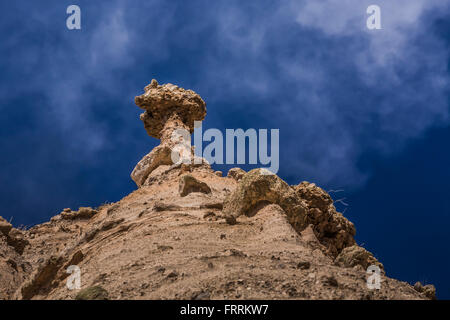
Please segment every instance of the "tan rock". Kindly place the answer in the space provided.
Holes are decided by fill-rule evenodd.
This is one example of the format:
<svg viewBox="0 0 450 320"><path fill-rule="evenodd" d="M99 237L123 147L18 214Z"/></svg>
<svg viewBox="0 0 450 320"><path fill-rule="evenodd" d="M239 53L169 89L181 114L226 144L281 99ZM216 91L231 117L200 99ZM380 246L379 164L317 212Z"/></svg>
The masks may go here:
<svg viewBox="0 0 450 320"><path fill-rule="evenodd" d="M237 181L241 180L243 176L244 176L246 172L242 169L237 167L235 168L233 168L229 169L227 176L227 177L235 179Z"/></svg>
<svg viewBox="0 0 450 320"><path fill-rule="evenodd" d="M433 300L436 300L436 289L434 285L430 284L428 285L426 285L422 288L424 288L423 292L426 297Z"/></svg>
<svg viewBox="0 0 450 320"><path fill-rule="evenodd" d="M7 237L7 244L14 248L15 251L21 255L23 252L26 246L29 245L29 241L25 239L24 234L21 230L14 228L12 228Z"/></svg>
<svg viewBox="0 0 450 320"><path fill-rule="evenodd" d="M320 243L316 236L315 232L314 231L314 226L312 225L308 225L301 233L302 239L314 247L316 247L320 246Z"/></svg>
<svg viewBox="0 0 450 320"><path fill-rule="evenodd" d="M435 300L436 298L436 288L431 284L423 286L421 282L416 282L414 285L414 289L418 292L422 293L423 294L428 298L432 300Z"/></svg>
<svg viewBox="0 0 450 320"><path fill-rule="evenodd" d="M103 287L99 286L94 286L82 290L76 295L75 300L108 300L108 293Z"/></svg>
<svg viewBox="0 0 450 320"><path fill-rule="evenodd" d="M183 130L188 133L192 133L194 129L194 121L199 121L203 120L206 114L206 105L199 95L192 91L183 89L171 84L160 85L153 79L150 85L146 86L144 94L135 98L135 103L145 111L140 117L148 134L153 137L161 139L161 144L155 148L138 163L131 174L131 177L140 188L152 172L161 165L175 165L175 161L172 158L172 152L175 146L181 142L186 138L178 135L178 130ZM194 155L193 148L184 151L184 156L189 158L192 166L199 165ZM201 164L209 165L202 159L200 159ZM180 138L174 139L175 136ZM173 167L178 168L178 165Z"/></svg>
<svg viewBox="0 0 450 320"><path fill-rule="evenodd" d="M306 204L308 214L308 222L314 226L314 230L320 242L328 248L329 254L335 257L346 247L355 245L354 236L356 232L354 225L340 213L336 211L331 196L313 183L303 182L298 185L293 187L296 193Z"/></svg>
<svg viewBox="0 0 450 320"><path fill-rule="evenodd" d="M149 85L145 87L145 94L135 97L135 104L146 111L141 115L141 119L144 123L144 126L150 136L157 138L161 138L163 129L167 121L173 114L177 114L178 116L189 129L192 134L194 127L194 121L202 121L206 115L206 104L197 93L191 90L186 90L175 85L171 84L158 85L157 81L154 78Z"/></svg>
<svg viewBox="0 0 450 320"><path fill-rule="evenodd" d="M84 219L88 219L92 218L96 213L97 215L97 210L94 209L90 207L80 207L76 215L77 218Z"/></svg>
<svg viewBox="0 0 450 320"><path fill-rule="evenodd" d="M39 294L43 292L48 292L54 285L53 280L54 280L59 269L62 265L62 261L63 261L61 257L51 256L32 274L31 279L22 286L20 292L21 296L20 297L21 299L28 300Z"/></svg>
<svg viewBox="0 0 450 320"><path fill-rule="evenodd" d="M60 213L61 218L64 219L68 220L81 219L89 219L93 217L98 211L90 207L80 207L78 211L73 211L65 209ZM54 219L55 222L58 219Z"/></svg>
<svg viewBox="0 0 450 320"><path fill-rule="evenodd" d="M242 215L253 216L260 207L267 203L277 204L285 211L292 226L299 232L303 230L307 225L306 214L306 207L301 202L292 188L285 182L276 175L272 174L268 174L262 169L254 169L245 174L239 183L238 188L225 199L223 212L228 223L232 224L236 222L236 218Z"/></svg>
<svg viewBox="0 0 450 320"><path fill-rule="evenodd" d="M195 299L199 298L223 300L242 299L250 300L313 299L430 299L434 291L432 286L421 286L418 292L407 283L383 276L380 290L368 291L364 268L358 264L352 268L342 266L335 262L333 254L350 243L351 223L336 212L331 199L326 192L312 184L290 187L277 176L263 175L264 170L241 172L242 176L230 174L226 178L218 176L207 166L162 164L159 156L142 165L142 173L136 175L142 186L119 201L99 208L97 213L85 209L75 210L66 209L51 223L43 223L26 230L10 229L7 237L0 233L0 299L43 299L52 300L104 298L134 300ZM180 198L177 188L186 173L212 189L207 195L196 192ZM177 126L191 127L177 114L172 112L160 134L161 146L171 147L170 135ZM76 264L81 268L82 291L71 291L66 288L67 266ZM11 244L12 236L29 242L21 255ZM224 211L231 217L239 217L239 223L232 225L224 223ZM349 254L350 265L358 261L358 255ZM157 88L154 81L145 91ZM346 265L345 251L340 257Z"/></svg>
<svg viewBox="0 0 450 320"><path fill-rule="evenodd" d="M8 235L11 229L12 229L12 225L2 217L0 215L0 233L3 233L4 235Z"/></svg>
<svg viewBox="0 0 450 320"><path fill-rule="evenodd" d="M211 193L211 190L209 186L205 183L200 181L191 175L190 174L186 174L182 176L181 177L179 181L179 193L181 197L187 196L189 194L193 192L199 192L207 194Z"/></svg>
<svg viewBox="0 0 450 320"><path fill-rule="evenodd" d="M344 248L339 255L335 258L335 263L343 267L349 268L353 267L357 265L361 265L365 271L371 265L377 265L381 270L385 270L384 269L383 265L374 257L372 253L361 247L357 245L355 245L348 247Z"/></svg>
<svg viewBox="0 0 450 320"><path fill-rule="evenodd" d="M302 199L306 201L308 208L318 208L319 210L324 212L328 210L333 201L329 194L322 189L318 187L313 183L310 183L305 181L294 187L297 193Z"/></svg>

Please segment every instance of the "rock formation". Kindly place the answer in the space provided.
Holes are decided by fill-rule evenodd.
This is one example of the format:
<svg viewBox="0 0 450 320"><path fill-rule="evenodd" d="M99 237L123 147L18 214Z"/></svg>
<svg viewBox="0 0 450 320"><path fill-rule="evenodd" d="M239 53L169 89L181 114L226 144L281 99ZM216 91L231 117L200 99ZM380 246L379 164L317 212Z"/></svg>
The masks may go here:
<svg viewBox="0 0 450 320"><path fill-rule="evenodd" d="M242 179L246 172L240 168L231 168L228 172L227 177L233 178L234 179L238 181Z"/></svg>
<svg viewBox="0 0 450 320"><path fill-rule="evenodd" d="M131 176L138 186L137 190L115 203L105 204L97 208L82 207L77 210L65 209L49 221L26 230L17 229L0 217L0 299L248 299L435 299L435 290L433 286L418 283L414 286L388 277L385 272L381 273L381 289L368 289L366 269L370 265L383 266L372 254L354 242L355 229L353 224L337 211L330 196L315 184L305 182L291 186L275 175L262 174L262 168L247 172L238 168L231 169L225 177L211 169L208 163L195 164L183 163L174 165L171 156L172 149L179 140L172 138L179 128L192 133L195 120L202 120L206 114L205 102L195 93L170 84L160 85L154 80L145 89L145 93L135 99L136 104L146 111L140 116L149 135L161 139L161 143L138 163ZM81 273L81 289L70 290L67 285L69 266L78 266Z"/></svg>
<svg viewBox="0 0 450 320"><path fill-rule="evenodd" d="M312 225L314 231L323 244L327 247L328 253L335 257L346 247L356 244L354 238L356 231L354 225L340 213L336 211L333 201L329 194L312 183L303 182L298 185L293 187L298 197L302 199L306 205L307 211L307 222Z"/></svg>
<svg viewBox="0 0 450 320"><path fill-rule="evenodd" d="M155 148L137 164L131 175L132 178L140 188L143 184L151 172L161 165L170 165L174 163L171 157L172 150L176 143L179 143L181 138L176 140L174 134L175 130L185 130L191 134L194 130L194 121L202 121L206 115L206 105L199 95L191 90L185 90L174 85L170 84L159 85L154 78L149 85L145 87L145 94L135 97L135 104L146 111L140 115L146 130L149 135L156 138L161 139L161 144Z"/></svg>
<svg viewBox="0 0 450 320"><path fill-rule="evenodd" d="M303 230L307 225L306 207L290 186L276 175L272 174L265 174L264 169L254 169L243 176L234 192L225 199L223 211L227 221L231 224L236 224L236 218L242 215L251 216L264 205L270 203L276 204L280 206L286 214L291 225L299 232Z"/></svg>
<svg viewBox="0 0 450 320"><path fill-rule="evenodd" d="M200 181L191 175L189 174L185 174L180 178L179 187L179 192L181 197L187 196L189 194L193 192L199 192L207 194L211 194L211 190L209 186L205 183Z"/></svg>

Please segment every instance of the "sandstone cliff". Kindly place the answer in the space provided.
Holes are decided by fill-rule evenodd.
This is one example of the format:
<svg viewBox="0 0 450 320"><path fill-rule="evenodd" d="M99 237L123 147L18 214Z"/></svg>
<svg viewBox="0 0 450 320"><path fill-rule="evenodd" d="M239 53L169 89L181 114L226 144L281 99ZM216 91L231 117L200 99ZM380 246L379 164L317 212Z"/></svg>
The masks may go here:
<svg viewBox="0 0 450 320"><path fill-rule="evenodd" d="M93 208L65 209L50 221L25 230L14 229L5 219L0 219L0 299L425 299L434 298L434 287L409 284L387 277L382 264L369 252L357 245L354 240L355 226L337 211L332 199L326 192L312 183L304 182L291 186L275 175L264 174L260 168L247 172L237 168L231 169L225 178L206 163L173 165L170 154L173 143L170 138L176 128L183 128L192 133L194 120L203 120L206 114L206 104L196 93L170 84L161 86L154 80L145 89L145 93L135 99L136 104L146 111L140 116L149 135L161 139L161 143L139 162L131 175L139 189L117 202ZM77 265L81 272L81 289L69 290L66 285L69 265ZM381 289L368 289L366 269L371 265L379 266L381 273Z"/></svg>

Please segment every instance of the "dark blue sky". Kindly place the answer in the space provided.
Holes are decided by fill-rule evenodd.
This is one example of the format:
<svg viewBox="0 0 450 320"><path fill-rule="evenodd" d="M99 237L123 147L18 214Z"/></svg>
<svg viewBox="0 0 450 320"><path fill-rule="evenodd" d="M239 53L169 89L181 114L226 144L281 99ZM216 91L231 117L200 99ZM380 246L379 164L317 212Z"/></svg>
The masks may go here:
<svg viewBox="0 0 450 320"><path fill-rule="evenodd" d="M153 78L196 90L207 103L208 114L203 128L280 128L280 176L292 185L304 180L314 182L326 189L345 189L337 197L345 197L348 204L345 215L356 224L358 242L374 253L385 265L388 275L413 283L418 280L436 285L439 298L450 298L450 251L448 247L450 240L450 170L449 68L450 42L450 1L437 0L249 1L60 1L0 1L0 26L1 39L0 86L0 187L1 215L17 225L31 225L46 221L66 207L95 206L108 201L116 201L136 188L129 175L136 163L159 142L147 135L138 117L140 111L132 101ZM366 8L370 3L381 6L382 30L369 31L366 27ZM81 7L82 29L70 31L66 27L66 7L74 3Z"/></svg>

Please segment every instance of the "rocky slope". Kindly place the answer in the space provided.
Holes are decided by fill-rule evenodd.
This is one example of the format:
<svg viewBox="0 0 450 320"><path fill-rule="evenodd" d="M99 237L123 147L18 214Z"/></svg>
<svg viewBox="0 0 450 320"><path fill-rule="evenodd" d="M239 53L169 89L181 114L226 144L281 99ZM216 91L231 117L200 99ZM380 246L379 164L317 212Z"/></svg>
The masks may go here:
<svg viewBox="0 0 450 320"><path fill-rule="evenodd" d="M14 229L5 219L0 219L0 299L270 299L434 299L434 286L412 285L386 277L382 264L370 253L354 242L355 228L343 215L337 212L329 195L313 183L304 182L292 187L275 175L267 175L261 168L246 172L238 168L231 169L225 178L221 172L214 172L207 163L173 165L170 156L173 132L180 127L192 132L194 121L203 119L206 114L205 102L195 93L169 84L161 86L153 80L142 96L136 97L136 104L145 110L141 118L149 134L160 139L161 143L139 162L131 176L139 188L118 202L95 208L65 209L50 221L27 230ZM366 269L371 265L378 266L382 272L380 289L368 289ZM66 285L69 275L66 268L76 264L81 270L81 289L69 290Z"/></svg>

